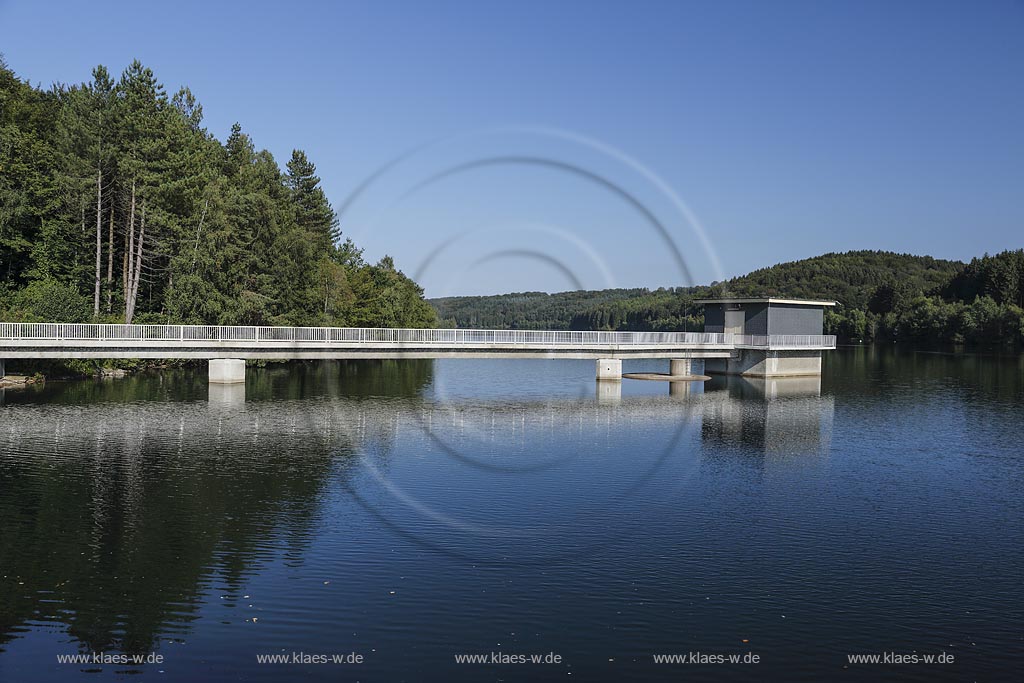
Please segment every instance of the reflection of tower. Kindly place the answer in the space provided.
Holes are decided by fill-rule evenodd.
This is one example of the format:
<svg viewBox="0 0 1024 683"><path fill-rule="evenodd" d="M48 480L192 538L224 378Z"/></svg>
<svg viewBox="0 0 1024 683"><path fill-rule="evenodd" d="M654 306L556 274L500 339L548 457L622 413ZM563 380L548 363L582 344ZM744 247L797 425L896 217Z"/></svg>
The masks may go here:
<svg viewBox="0 0 1024 683"><path fill-rule="evenodd" d="M820 396L820 377L810 377L775 378L718 377L706 384L703 405L702 439L707 442L716 442L728 446L743 446L768 453L803 453L816 452L829 445L834 408L832 396Z"/></svg>

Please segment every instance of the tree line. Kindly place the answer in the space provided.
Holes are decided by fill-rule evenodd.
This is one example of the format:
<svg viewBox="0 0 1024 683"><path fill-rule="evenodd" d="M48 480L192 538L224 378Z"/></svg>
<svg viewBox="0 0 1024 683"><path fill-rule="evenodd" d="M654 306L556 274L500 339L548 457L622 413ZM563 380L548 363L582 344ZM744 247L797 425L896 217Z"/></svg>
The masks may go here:
<svg viewBox="0 0 1024 683"><path fill-rule="evenodd" d="M848 339L892 341L911 341L919 343L945 342L977 344L1008 343L1018 345L1024 344L1024 249L976 258L939 286L923 291L912 283L897 277L873 289L863 309L848 307L826 315L826 324L831 332Z"/></svg>
<svg viewBox="0 0 1024 683"><path fill-rule="evenodd" d="M322 187L315 166L303 150L294 150L283 171L269 151L260 150L237 123L223 144L203 126L203 107L186 86L169 95L151 70L135 60L115 79L103 65L95 68L88 83L34 87L22 80L0 59L0 319L11 321L434 327L438 319L417 284L402 274L389 256L371 265L351 240L342 240L338 220Z"/></svg>
<svg viewBox="0 0 1024 683"><path fill-rule="evenodd" d="M557 294L532 293L494 297L463 297L431 301L449 325L463 326L476 320L500 327L640 331L691 331L703 328L703 312L696 299L720 296L767 296L838 300L841 305L825 314L825 331L851 341L911 341L915 343L1024 343L1024 249L974 259L969 264L923 256L868 250L828 254L760 269L727 281L706 286L569 292Z"/></svg>
<svg viewBox="0 0 1024 683"><path fill-rule="evenodd" d="M569 329L569 321L577 313L595 306L626 300L631 300L646 294L648 289L611 289L595 291L573 291L551 294L544 292L520 292L489 296L458 296L431 299L430 304L436 309L444 327L496 329L541 329L560 330Z"/></svg>

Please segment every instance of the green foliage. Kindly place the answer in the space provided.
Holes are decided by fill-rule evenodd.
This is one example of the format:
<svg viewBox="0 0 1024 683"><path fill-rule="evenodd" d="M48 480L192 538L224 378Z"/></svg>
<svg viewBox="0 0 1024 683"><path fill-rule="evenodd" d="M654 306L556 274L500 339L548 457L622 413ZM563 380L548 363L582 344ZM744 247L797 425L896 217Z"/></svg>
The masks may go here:
<svg viewBox="0 0 1024 683"><path fill-rule="evenodd" d="M715 287L717 291L726 290L732 296L781 296L797 298L838 300L845 308L865 310L871 297L877 288L886 286L899 288L903 292L933 292L946 283L964 268L963 263L919 256L889 252L864 250L829 254L760 269Z"/></svg>
<svg viewBox="0 0 1024 683"><path fill-rule="evenodd" d="M92 314L90 301L73 287L51 279L33 281L13 296L13 306L8 311L0 311L6 321L71 323L89 321Z"/></svg>
<svg viewBox="0 0 1024 683"><path fill-rule="evenodd" d="M942 292L945 297L966 301L972 301L978 297L985 296L992 298L997 304L1008 304L1024 308L1024 248L1014 251L1007 251L994 256L986 254L982 257L974 259L943 288Z"/></svg>
<svg viewBox="0 0 1024 683"><path fill-rule="evenodd" d="M825 332L852 341L911 341L917 344L953 343L1024 343L1022 311L1024 300L1024 251L1019 250L973 260L970 264L880 251L861 251L827 255L765 268L713 286L681 288L582 291L548 294L535 292L487 297L456 297L431 300L445 326L534 329L633 330L643 331L700 330L703 324L701 307L693 303L694 299L717 296L768 296L838 300L841 306L825 312Z"/></svg>
<svg viewBox="0 0 1024 683"><path fill-rule="evenodd" d="M594 291L574 291L551 294L540 292L524 292L482 297L476 296L438 298L430 301L442 319L448 320L451 326L474 328L507 329L544 329L559 330L568 329L574 324L582 325L587 324L582 318L574 323L576 315L589 317L592 310L619 302L641 299L651 294L648 289L614 289ZM657 290L666 293L682 292L682 289Z"/></svg>
<svg viewBox="0 0 1024 683"><path fill-rule="evenodd" d="M338 228L338 220L320 185L320 179L316 174L315 165L309 161L303 150L293 150L292 158L287 164L287 173L285 181L294 210L297 224L322 246L328 247L336 243L340 235Z"/></svg>
<svg viewBox="0 0 1024 683"><path fill-rule="evenodd" d="M134 60L116 81L102 65L94 70L90 83L45 89L30 87L0 61L0 314L5 319L83 320L206 324L435 326L438 318L422 298L422 290L387 261L369 266L350 239L339 245L338 220L320 184L315 165L303 151L295 150L284 174L270 152L260 151L237 123L223 145L202 127L202 106L188 88L179 88L171 98L151 70Z"/></svg>

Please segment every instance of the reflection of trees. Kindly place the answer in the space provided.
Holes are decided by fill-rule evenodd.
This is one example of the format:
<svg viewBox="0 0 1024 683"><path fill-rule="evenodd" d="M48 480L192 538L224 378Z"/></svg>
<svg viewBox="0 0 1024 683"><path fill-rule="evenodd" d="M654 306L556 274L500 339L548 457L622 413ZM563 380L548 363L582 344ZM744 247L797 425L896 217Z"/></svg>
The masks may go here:
<svg viewBox="0 0 1024 683"><path fill-rule="evenodd" d="M10 459L0 471L0 520L0 553L4 558L4 572L18 581L0 583L0 628L8 638L15 625L28 619L67 621L70 633L92 651L116 648L132 652L150 651L156 635L172 624L184 625L190 618L197 592L214 579L236 588L265 559L267 546L284 533L291 543L304 543L316 513L317 496L329 474L331 452L317 444L299 447L291 439L265 431L257 440L235 431L218 441L206 426L208 419L194 407L165 406L167 419L118 408L115 417L84 414L80 422L63 413L56 419L41 417L39 422L63 433L50 448ZM31 437L44 445L47 436L38 432ZM49 592L47 601L36 603L37 597ZM294 467L295 458L302 458L302 468Z"/></svg>
<svg viewBox="0 0 1024 683"><path fill-rule="evenodd" d="M104 379L94 378L70 381L51 380L43 384L34 384L8 392L6 398L7 405L44 402L52 404L71 404L80 405L99 402L109 402L120 403L136 401L180 400L199 400L205 397L206 389L205 366L202 372L195 370L169 369L161 372L148 371L118 379Z"/></svg>
<svg viewBox="0 0 1024 683"><path fill-rule="evenodd" d="M248 367L247 372L247 400L281 400L343 395L349 397L416 397L433 377L433 361L417 359L404 360L368 359L335 361L296 361L285 363L269 363L263 368ZM74 381L52 381L45 384L31 385L6 392L5 400L7 404L46 402L77 405L102 402L206 400L208 387L205 364L195 369L169 369L161 371L147 371L120 379L93 379Z"/></svg>
<svg viewBox="0 0 1024 683"><path fill-rule="evenodd" d="M832 386L836 395L853 393L891 396L894 391L910 387L923 391L936 384L947 388L954 384L968 393L999 399L999 404L1012 405L1020 396L1024 374L1024 355L1017 353L962 353L923 351L915 351L892 345L859 346L830 353L824 367L824 381Z"/></svg>
<svg viewBox="0 0 1024 683"><path fill-rule="evenodd" d="M279 555L301 558L318 520L320 495L334 474L346 478L358 435L343 423L336 430L332 404L309 397L329 393L329 382L343 382L337 393L347 396L413 395L430 380L430 363L304 363L254 372L246 398L236 403L224 392L207 402L204 375L177 371L118 382L53 383L42 392L45 403L12 407L11 403L28 403L28 397L7 402L0 434L0 644L16 637L28 621L64 622L85 651L118 650L137 653L152 650L159 634L187 632L205 589L226 585L229 599L240 590L249 576ZM374 440L388 436L375 428Z"/></svg>
<svg viewBox="0 0 1024 683"><path fill-rule="evenodd" d="M349 397L417 397L432 378L433 362L429 360L382 360L312 361L270 365L247 380L247 400L287 399L342 396Z"/></svg>

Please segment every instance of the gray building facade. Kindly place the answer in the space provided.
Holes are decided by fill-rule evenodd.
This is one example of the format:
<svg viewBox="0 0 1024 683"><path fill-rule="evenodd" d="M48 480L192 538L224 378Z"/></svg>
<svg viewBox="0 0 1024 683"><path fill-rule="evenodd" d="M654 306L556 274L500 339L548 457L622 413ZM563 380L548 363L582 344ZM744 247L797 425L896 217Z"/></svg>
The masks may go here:
<svg viewBox="0 0 1024 683"><path fill-rule="evenodd" d="M771 299L750 299L730 299L700 300L696 302L704 305L705 318L704 331L717 333L730 332L749 335L823 335L823 316L825 307L834 306L836 302Z"/></svg>
<svg viewBox="0 0 1024 683"><path fill-rule="evenodd" d="M816 337L824 334L824 309L835 305L834 301L767 298L730 298L698 300L705 310L704 332L754 336L740 342L743 346L729 359L709 359L705 364L705 372L768 377L818 375L821 371L821 349L834 348L834 340L816 339L793 340L791 336ZM794 341L808 348L793 348Z"/></svg>

